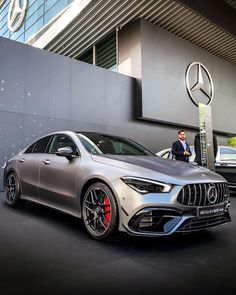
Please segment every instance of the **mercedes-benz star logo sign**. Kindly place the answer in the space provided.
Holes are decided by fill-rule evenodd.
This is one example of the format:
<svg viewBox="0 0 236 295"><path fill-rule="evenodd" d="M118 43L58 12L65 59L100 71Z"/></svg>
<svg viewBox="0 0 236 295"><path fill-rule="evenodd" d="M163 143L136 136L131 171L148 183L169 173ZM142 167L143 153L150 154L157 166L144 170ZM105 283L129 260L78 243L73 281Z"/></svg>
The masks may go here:
<svg viewBox="0 0 236 295"><path fill-rule="evenodd" d="M17 31L22 24L25 16L26 11L28 4L28 0L11 0L9 8L8 17L8 26L9 30L13 32Z"/></svg>
<svg viewBox="0 0 236 295"><path fill-rule="evenodd" d="M207 192L207 197L210 204L214 204L216 202L217 198L218 195L217 190L215 186L211 186L211 188L210 186Z"/></svg>
<svg viewBox="0 0 236 295"><path fill-rule="evenodd" d="M211 103L214 95L214 87L212 79L210 74L206 67L201 63L199 62L193 62L187 67L185 79L187 91L193 103L197 106L198 106L197 98L197 94L202 93L203 95L207 100L207 105ZM195 74L194 77L195 81L190 81L192 77L193 79L193 74Z"/></svg>

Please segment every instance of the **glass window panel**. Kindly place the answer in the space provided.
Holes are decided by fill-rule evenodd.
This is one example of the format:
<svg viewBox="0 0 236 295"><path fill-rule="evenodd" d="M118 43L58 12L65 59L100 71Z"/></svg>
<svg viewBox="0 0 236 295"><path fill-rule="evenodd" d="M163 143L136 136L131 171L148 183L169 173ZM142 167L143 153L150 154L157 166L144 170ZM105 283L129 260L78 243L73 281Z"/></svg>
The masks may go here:
<svg viewBox="0 0 236 295"><path fill-rule="evenodd" d="M93 50L92 48L88 50L76 59L78 59L78 60L91 64L93 64Z"/></svg>
<svg viewBox="0 0 236 295"><path fill-rule="evenodd" d="M2 6L0 10L0 36L10 37L11 39L20 40L24 40L23 42L29 38L39 30L67 6L75 0L28 0L28 6L24 23L20 29L20 31L14 32L9 32L7 21L9 8L10 0L6 0ZM46 11L45 18L43 16ZM23 0L20 0L21 4ZM24 31L21 30L26 31L24 36Z"/></svg>
<svg viewBox="0 0 236 295"><path fill-rule="evenodd" d="M37 11L28 18L25 22L25 30L26 30L31 26L43 15L43 12L44 10L42 5L38 10L37 8Z"/></svg>
<svg viewBox="0 0 236 295"><path fill-rule="evenodd" d="M96 65L104 68L109 69L114 68L116 65L116 34L115 32L100 42L96 45Z"/></svg>
<svg viewBox="0 0 236 295"><path fill-rule="evenodd" d="M0 31L3 27L7 26L7 22L0 22Z"/></svg>
<svg viewBox="0 0 236 295"><path fill-rule="evenodd" d="M29 8L34 2L39 2L39 0L29 0L28 3L29 1L29 6L28 4ZM42 0L42 1L43 1L44 0Z"/></svg>
<svg viewBox="0 0 236 295"><path fill-rule="evenodd" d="M24 26L21 26L19 30L15 32L10 32L10 38L14 40L16 40L20 35L24 33Z"/></svg>
<svg viewBox="0 0 236 295"><path fill-rule="evenodd" d="M16 40L20 42L24 42L25 41L24 36L24 32L23 34L19 36Z"/></svg>
<svg viewBox="0 0 236 295"><path fill-rule="evenodd" d="M31 26L25 33L25 40L26 42L29 38L43 27L43 17L41 17L38 21Z"/></svg>
<svg viewBox="0 0 236 295"><path fill-rule="evenodd" d="M28 148L27 149L25 152L25 154L30 153L34 152L33 151L33 149L36 143L34 143Z"/></svg>
<svg viewBox="0 0 236 295"><path fill-rule="evenodd" d="M8 30L1 36L8 38L9 38L10 34L10 31Z"/></svg>
<svg viewBox="0 0 236 295"><path fill-rule="evenodd" d="M221 148L220 151L221 154L236 154L236 149L230 148Z"/></svg>
<svg viewBox="0 0 236 295"><path fill-rule="evenodd" d="M10 3L11 2L6 0L2 7L1 7L0 11L0 15L8 13L8 8Z"/></svg>
<svg viewBox="0 0 236 295"><path fill-rule="evenodd" d="M60 12L66 7L68 3L67 0L60 0L46 12L44 16L44 24L46 24L55 16ZM46 2L45 4L45 12L46 10Z"/></svg>
<svg viewBox="0 0 236 295"><path fill-rule="evenodd" d="M55 135L53 139L51 144L48 150L48 153L52 154L57 152L59 148L68 147L72 148L73 154L76 154L77 148L75 143L68 137L64 135Z"/></svg>
<svg viewBox="0 0 236 295"><path fill-rule="evenodd" d="M33 14L35 14L38 9L41 8L43 9L44 5L43 7L44 0L38 0L35 2L30 6L28 8L26 16L26 20L30 18Z"/></svg>
<svg viewBox="0 0 236 295"><path fill-rule="evenodd" d="M7 14L4 16L3 17L0 21L0 28L7 27L8 29L7 23L8 19L6 18L8 17Z"/></svg>
<svg viewBox="0 0 236 295"><path fill-rule="evenodd" d="M130 155L134 155L153 156L153 153L149 151L148 150L137 143L131 140L124 138L112 136L93 133L87 133L86 132L78 134L79 138L84 146L90 153L95 154L99 154Z"/></svg>
<svg viewBox="0 0 236 295"><path fill-rule="evenodd" d="M220 160L236 160L236 148L221 148L220 151Z"/></svg>
<svg viewBox="0 0 236 295"><path fill-rule="evenodd" d="M1 28L0 33L1 35L5 34L8 30L9 32L8 26L7 23ZM8 31L8 36L9 34L9 33Z"/></svg>
<svg viewBox="0 0 236 295"><path fill-rule="evenodd" d="M49 9L58 2L60 1L58 0L45 0L45 11L47 11Z"/></svg>
<svg viewBox="0 0 236 295"><path fill-rule="evenodd" d="M0 22L3 22L1 21L6 22L7 21L8 15L8 11L5 12L7 13L2 13L0 16Z"/></svg>
<svg viewBox="0 0 236 295"><path fill-rule="evenodd" d="M33 152L31 148L31 147L27 149L26 153L32 153L30 152L37 153L43 153L45 152L51 138L51 136L47 136L41 139L36 142L33 148Z"/></svg>

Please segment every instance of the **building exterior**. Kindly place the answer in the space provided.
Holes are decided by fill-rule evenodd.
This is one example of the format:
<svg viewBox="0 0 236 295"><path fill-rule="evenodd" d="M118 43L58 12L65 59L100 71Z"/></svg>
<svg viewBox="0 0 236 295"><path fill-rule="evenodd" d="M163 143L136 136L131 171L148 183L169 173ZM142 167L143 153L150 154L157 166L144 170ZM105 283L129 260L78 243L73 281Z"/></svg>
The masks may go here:
<svg viewBox="0 0 236 295"><path fill-rule="evenodd" d="M159 0L155 1L141 0L73 0L1 0L0 5L0 36L5 37L0 39L0 101L1 125L0 162L4 163L8 158L37 137L51 131L62 129L94 130L128 136L144 144L155 152L169 146L176 139L178 128L187 128L189 144L193 144L193 139L199 128L198 109L194 102L211 103L213 128L217 136L218 144L225 144L228 136L236 134L234 119L236 111L236 1L230 0L193 1L187 0ZM191 93L187 91L188 86Z"/></svg>
<svg viewBox="0 0 236 295"><path fill-rule="evenodd" d="M1 36L22 42L25 42L36 33L38 33L42 28L47 26L49 23L54 21L68 6L73 0L68 0L58 1L52 0L48 1L42 0L24 0L16 1L2 0L0 15L0 34ZM14 12L17 8L18 3L22 11L15 16L14 17Z"/></svg>

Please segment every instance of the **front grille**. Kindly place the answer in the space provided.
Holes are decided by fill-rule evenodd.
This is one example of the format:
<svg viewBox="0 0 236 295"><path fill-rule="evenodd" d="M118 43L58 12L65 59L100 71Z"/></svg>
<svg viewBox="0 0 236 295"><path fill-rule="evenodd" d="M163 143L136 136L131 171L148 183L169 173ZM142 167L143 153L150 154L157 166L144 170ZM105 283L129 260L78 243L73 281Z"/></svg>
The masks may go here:
<svg viewBox="0 0 236 295"><path fill-rule="evenodd" d="M231 219L228 212L227 212L223 215L210 217L197 219L198 218L191 218L187 220L178 228L177 232L188 232L201 230L213 227L224 224L224 223L232 221L231 220Z"/></svg>
<svg viewBox="0 0 236 295"><path fill-rule="evenodd" d="M213 183L197 184L193 184L185 185L182 189L178 195L177 200L180 204L187 206L208 206L213 204L209 202L208 193L210 187L215 187L217 193L217 197L213 205L222 203L228 200L229 198L229 192L227 183L221 183L223 182L219 183Z"/></svg>

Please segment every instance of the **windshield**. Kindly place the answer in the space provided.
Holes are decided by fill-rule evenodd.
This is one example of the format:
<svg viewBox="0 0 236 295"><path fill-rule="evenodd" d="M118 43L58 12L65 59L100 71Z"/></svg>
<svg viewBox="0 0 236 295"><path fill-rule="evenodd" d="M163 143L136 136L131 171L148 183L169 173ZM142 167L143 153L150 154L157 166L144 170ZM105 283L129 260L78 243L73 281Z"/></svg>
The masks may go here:
<svg viewBox="0 0 236 295"><path fill-rule="evenodd" d="M143 156L155 156L153 153L142 146L129 139L124 138L94 133L79 133L78 136L81 142L88 152L95 155L107 154L118 155L122 155Z"/></svg>

